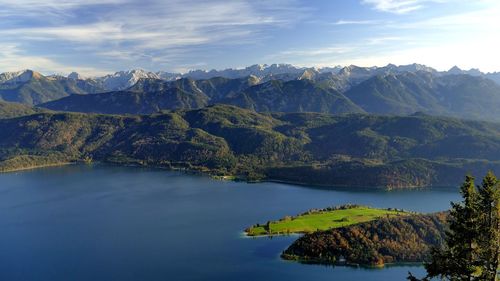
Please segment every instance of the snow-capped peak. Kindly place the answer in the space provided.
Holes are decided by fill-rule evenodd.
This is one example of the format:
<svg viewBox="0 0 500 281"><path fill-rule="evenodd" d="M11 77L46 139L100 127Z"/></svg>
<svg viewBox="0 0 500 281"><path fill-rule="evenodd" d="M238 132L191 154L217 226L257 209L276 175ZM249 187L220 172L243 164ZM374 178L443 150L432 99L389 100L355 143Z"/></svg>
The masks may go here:
<svg viewBox="0 0 500 281"><path fill-rule="evenodd" d="M152 72L148 72L141 69L135 69L133 70L116 72L116 73L104 76L100 79L103 83L106 89L113 90L121 90L126 89L132 86L137 83L141 79L161 79L158 75Z"/></svg>
<svg viewBox="0 0 500 281"><path fill-rule="evenodd" d="M462 69L461 69L457 66L456 65L454 66L450 69L448 70L448 74L460 74L462 73Z"/></svg>
<svg viewBox="0 0 500 281"><path fill-rule="evenodd" d="M0 76L0 83L23 83L28 81L32 79L33 78L37 78L41 76L42 75L38 73L31 70L21 70L23 71L1 73Z"/></svg>

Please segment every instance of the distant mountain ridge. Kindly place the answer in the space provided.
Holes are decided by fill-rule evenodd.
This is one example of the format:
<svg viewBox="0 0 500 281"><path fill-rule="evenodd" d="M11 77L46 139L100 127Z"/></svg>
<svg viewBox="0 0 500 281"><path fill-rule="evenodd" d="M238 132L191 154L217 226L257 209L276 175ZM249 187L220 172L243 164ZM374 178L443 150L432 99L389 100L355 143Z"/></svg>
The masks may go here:
<svg viewBox="0 0 500 281"><path fill-rule="evenodd" d="M345 93L346 97L369 113L382 114L405 115L421 111L429 114L451 116L472 119L478 119L499 120L500 116L496 109L500 107L500 86L487 78L462 74L439 76L426 72L406 73L395 75L391 74L374 76L364 81L357 86L352 88Z"/></svg>
<svg viewBox="0 0 500 281"><path fill-rule="evenodd" d="M0 74L0 101L15 102L22 103L30 105L34 105L76 94L80 94L97 93L105 90L100 85L90 80L75 80L60 76L44 76L37 72L30 70L24 70L24 71L5 73Z"/></svg>
<svg viewBox="0 0 500 281"><path fill-rule="evenodd" d="M159 79L141 79L133 86L123 91L116 91L93 95L74 95L39 105L48 109L65 111L122 114L150 114L165 110L195 109L215 104L225 104L234 105L260 112L315 112L335 114L356 113L364 113L398 115L405 115L421 112L432 115L450 116L469 119L500 120L500 115L496 109L500 107L500 85L487 78L465 74L441 75L435 72L423 71L394 73L389 70L379 70L380 74L371 75L372 71L363 68L352 67L341 70L337 75L330 73L309 73L307 78L302 77L298 79L286 80L281 79L264 81L255 76L231 79L219 77L199 80L184 78L172 81L166 81Z"/></svg>
<svg viewBox="0 0 500 281"><path fill-rule="evenodd" d="M102 76L90 77L86 77L76 72L71 73L66 77L75 80L87 80L101 85L105 91L122 90L132 86L141 79L158 79L168 81L172 81L184 78L189 78L197 80L209 79L217 77L232 78L242 78L250 76L254 76L258 78L262 81L266 81L279 79L284 80L291 80L317 77L323 74L333 74L343 76L352 76L356 79L382 74L424 71L440 75L457 74L468 74L474 76L482 76L493 80L500 84L500 72L484 73L477 69L463 70L455 66L447 71L438 71L430 67L423 65L414 63L409 65L398 65L391 64L381 67L361 67L353 65L346 66L322 67L297 67L290 64L257 64L243 68L237 69L230 68L222 70L192 70L186 73L167 72L163 71L152 72L141 69L135 69L124 71L120 71ZM0 85L15 77L22 77L22 73L33 70L25 70L16 72L6 72L0 74ZM59 75L56 77L63 77Z"/></svg>
<svg viewBox="0 0 500 281"><path fill-rule="evenodd" d="M254 76L258 78L262 81L266 81L279 79L284 80L289 80L302 79L311 75L315 77L325 74L330 73L343 76L354 76L358 79L369 76L384 74L397 74L407 72L412 72L423 71L441 75L456 74L467 74L475 76L482 76L493 80L500 83L500 72L488 73L481 72L477 69L466 70L462 70L456 66L447 71L438 71L433 68L420 64L414 64L396 66L398 65L391 64L381 67L361 67L353 65L346 66L322 67L297 67L290 64L257 64L239 69L230 68L222 70L192 70L186 73L164 72L165 71L151 72L139 69L127 71L122 71L93 79L104 81L112 77L127 77L133 72L135 79L148 78L154 78L169 81L177 80L181 78L189 78L197 80L209 79L217 77L232 78L242 78L250 76ZM108 90L122 90L126 88L116 88L109 87Z"/></svg>
<svg viewBox="0 0 500 281"><path fill-rule="evenodd" d="M500 120L500 116L495 109L500 103L500 82L492 82L500 77L499 73L482 73L476 69L465 71L455 67L443 73L424 65L416 64L397 66L392 64L382 67L360 67L352 65L347 67L315 68L296 67L286 64L255 65L240 69L213 70L209 71L196 70L185 73L150 72L143 70L122 71L100 77L89 78L74 72L66 77L58 75L46 76L31 70L4 73L0 74L0 100L42 106L52 109L82 112L148 114L163 110L194 109L218 103L235 105L261 112L317 112L337 114L346 113L409 114L420 111L435 115L442 115L466 118ZM81 95L97 94L101 95L85 97Z"/></svg>

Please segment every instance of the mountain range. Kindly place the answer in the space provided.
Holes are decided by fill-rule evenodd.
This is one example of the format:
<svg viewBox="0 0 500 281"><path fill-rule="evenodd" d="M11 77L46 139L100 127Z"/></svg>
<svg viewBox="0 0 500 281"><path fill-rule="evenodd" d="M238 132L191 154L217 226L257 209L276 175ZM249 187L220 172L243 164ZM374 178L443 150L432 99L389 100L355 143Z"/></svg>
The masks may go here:
<svg viewBox="0 0 500 281"><path fill-rule="evenodd" d="M500 120L500 115L496 109L500 107L500 85L487 78L465 74L438 75L434 73L425 71L379 74L372 76L365 76L358 68L338 75L327 73L313 77L290 80L276 80L262 81L254 76L232 79L219 77L201 80L186 78L170 81L155 79L141 79L133 86L123 91L115 91L93 95L73 95L38 106L52 110L95 113L120 114L150 114L164 110L195 109L214 104L225 104L234 105L260 112L315 112L335 114L358 113L405 115L421 112L433 115L450 116L471 119Z"/></svg>
<svg viewBox="0 0 500 281"><path fill-rule="evenodd" d="M326 68L299 68L283 64L270 66L256 65L242 69L230 69L219 71L192 71L185 74L160 72L154 73L141 70L123 71L95 78L87 78L72 72L68 77L58 76L44 76L32 70L0 74L0 100L23 103L54 110L117 114L150 114L165 110L194 109L218 103L235 105L261 112L316 112L336 114L363 113L404 115L420 112L435 115L451 116L472 119L500 120L496 110L500 104L500 85L493 80L499 73L484 74L475 69L464 71L455 67L446 72L439 72L427 66L416 64L402 66L390 65L383 67L359 67L355 66Z"/></svg>
<svg viewBox="0 0 500 281"><path fill-rule="evenodd" d="M13 73L4 73L0 74L0 100L11 102L15 102L34 105L57 99L75 94L85 94L102 92L105 90L97 83L95 83L91 80L77 80L59 76L45 76L37 72L30 70L26 70Z"/></svg>

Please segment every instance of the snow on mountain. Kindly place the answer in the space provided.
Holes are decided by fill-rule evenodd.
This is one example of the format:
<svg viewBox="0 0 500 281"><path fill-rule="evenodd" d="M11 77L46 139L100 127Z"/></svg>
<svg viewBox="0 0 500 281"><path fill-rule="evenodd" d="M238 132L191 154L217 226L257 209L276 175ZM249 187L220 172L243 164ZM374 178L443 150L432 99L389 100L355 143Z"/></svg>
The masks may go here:
<svg viewBox="0 0 500 281"><path fill-rule="evenodd" d="M449 69L446 73L447 74L455 75L458 74L462 74L463 72L464 71L457 66L453 66L453 67Z"/></svg>
<svg viewBox="0 0 500 281"><path fill-rule="evenodd" d="M332 67L326 67L318 68L317 71L321 73L329 73L338 74L338 73L343 67L339 65Z"/></svg>
<svg viewBox="0 0 500 281"><path fill-rule="evenodd" d="M141 79L161 79L158 75L152 72L148 72L141 69L136 69L134 70L117 72L113 74L107 75L103 77L97 78L97 80L101 81L104 87L109 90L121 90L126 89L132 86L137 83Z"/></svg>
<svg viewBox="0 0 500 281"><path fill-rule="evenodd" d="M127 71L122 71L101 77L95 78L95 80L100 82L107 90L122 90L132 86L141 79L146 78L159 79L167 81L174 81L183 78L189 78L197 80L204 79L210 79L216 77L222 77L232 79L248 77L253 76L264 82L274 79L278 79L287 81L297 79L315 79L320 74L327 74L331 73L339 76L344 79L362 80L372 75L392 73L399 73L409 71L424 71L435 72L435 70L429 67L423 65L415 64L403 66L390 65L383 67L360 67L352 65L345 67L338 66L318 68L312 67L297 67L290 64L256 64L243 68L235 69L231 68L220 70L192 70L186 73L179 73L160 71L155 73L145 71L140 69ZM79 79L83 79L78 73L73 73L67 78Z"/></svg>
<svg viewBox="0 0 500 281"><path fill-rule="evenodd" d="M473 69L467 70L463 70L458 67L459 66L455 66L443 73L446 74L450 75L467 74L473 76L487 76L487 74L482 73L479 69L471 68Z"/></svg>
<svg viewBox="0 0 500 281"><path fill-rule="evenodd" d="M237 78L241 78L249 76L254 76L262 79L268 76L272 76L286 74L302 74L306 68L299 68L289 64L275 64L269 65L263 64L256 64L242 69L234 69L230 68L222 70L212 70L208 71L204 70L194 70L189 72L182 75L183 78L202 79L209 79L214 77Z"/></svg>
<svg viewBox="0 0 500 281"><path fill-rule="evenodd" d="M36 78L41 76L42 75L38 73L31 70L21 70L23 71L1 73L0 76L0 83L13 83L11 84L17 83L21 83L26 82L33 78Z"/></svg>
<svg viewBox="0 0 500 281"><path fill-rule="evenodd" d="M66 77L73 80L85 80L86 78L81 75L80 74L76 72L73 72L71 73Z"/></svg>
<svg viewBox="0 0 500 281"><path fill-rule="evenodd" d="M298 79L320 80L334 80L336 86L333 88L343 89L361 82L372 76L377 75L398 74L406 72L415 72L424 71L439 75L464 74L486 77L500 84L500 73L482 73L478 69L462 70L456 66L447 71L440 72L430 67L421 64L399 65L390 64L382 67L361 67L353 65L343 67L339 66L318 68L314 67L297 67L290 64L257 64L242 68L235 69L231 68L221 70L192 70L186 73L180 73L160 71L155 73L139 69L118 72L100 77L91 78L85 77L76 72L73 72L67 76L68 79L89 81L107 91L122 90L126 89L134 85L141 79L159 79L167 81L175 81L182 78L189 78L197 80L204 79L210 79L216 77L222 77L232 79L252 76L261 82L277 79L286 81ZM16 72L8 72L0 74L0 83L16 83L29 81L33 76L42 75L30 70L24 70ZM331 81L327 84L333 84Z"/></svg>
<svg viewBox="0 0 500 281"><path fill-rule="evenodd" d="M384 68L390 71L398 73L405 72L416 72L421 71L430 72L434 73L438 71L430 67L424 65L413 63L415 64L397 66L392 64L386 65L388 66L381 68L383 69Z"/></svg>
<svg viewBox="0 0 500 281"><path fill-rule="evenodd" d="M498 84L500 85L500 72L491 72L493 73L489 73L485 74L485 77L494 81Z"/></svg>
<svg viewBox="0 0 500 281"><path fill-rule="evenodd" d="M160 79L167 81L174 81L182 78L182 74L180 73L176 73L161 71L159 71L155 73Z"/></svg>

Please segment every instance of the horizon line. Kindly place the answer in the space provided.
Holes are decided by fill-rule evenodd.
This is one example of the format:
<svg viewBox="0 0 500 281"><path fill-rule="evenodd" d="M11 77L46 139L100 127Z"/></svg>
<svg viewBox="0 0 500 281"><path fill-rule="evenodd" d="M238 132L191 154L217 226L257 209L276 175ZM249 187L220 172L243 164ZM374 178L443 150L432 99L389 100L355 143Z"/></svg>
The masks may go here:
<svg viewBox="0 0 500 281"><path fill-rule="evenodd" d="M457 65L452 66L446 69L442 68L440 69L424 64L418 63L400 64L388 63L384 65L378 65L364 66L355 64L343 65L339 64L335 65L317 65L307 66L298 64L284 63L257 63L246 66L242 66L222 68L217 69L215 68L207 69L209 68L193 68L184 72L180 71L156 70L151 70L141 67L133 67L128 69L116 70L108 70L96 71L102 74L83 74L88 72L83 70L83 72L77 71L78 67L76 67L74 71L68 72L64 74L60 72L55 72L39 71L34 68L27 68L11 71L0 71L0 74L17 72L32 71L39 73L45 76L60 76L67 77L72 73L76 73L88 78L95 78L118 73L121 72L128 72L136 70L144 71L144 72L157 74L161 72L166 73L184 75L197 71L202 71L208 73L214 71L218 72L231 70L235 71L242 70L255 66L267 67L276 66L289 66L298 69L315 69L319 70L329 68L337 68L342 69L348 67L373 68L384 68L393 65L397 67L416 65L423 66L439 72L447 72L454 68L457 68L463 71L478 71L484 74L491 74L500 73L500 70L486 72L474 67L468 69L462 68Z"/></svg>

